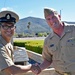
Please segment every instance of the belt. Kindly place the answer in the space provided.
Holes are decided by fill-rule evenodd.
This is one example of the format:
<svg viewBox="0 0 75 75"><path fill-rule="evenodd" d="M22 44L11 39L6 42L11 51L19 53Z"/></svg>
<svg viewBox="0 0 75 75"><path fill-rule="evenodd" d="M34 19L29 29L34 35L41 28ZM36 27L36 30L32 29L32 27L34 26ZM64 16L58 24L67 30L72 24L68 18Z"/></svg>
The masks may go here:
<svg viewBox="0 0 75 75"><path fill-rule="evenodd" d="M66 72L60 73L59 71L55 71L61 75L72 75L71 72Z"/></svg>

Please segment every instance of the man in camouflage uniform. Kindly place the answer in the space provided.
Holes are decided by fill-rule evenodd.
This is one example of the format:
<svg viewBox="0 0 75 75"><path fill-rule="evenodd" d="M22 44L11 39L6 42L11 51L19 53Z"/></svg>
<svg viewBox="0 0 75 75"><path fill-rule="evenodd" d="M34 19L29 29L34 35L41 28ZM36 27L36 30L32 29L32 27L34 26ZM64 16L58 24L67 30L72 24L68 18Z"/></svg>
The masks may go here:
<svg viewBox="0 0 75 75"><path fill-rule="evenodd" d="M55 9L49 8L45 8L44 11L44 15L46 20L48 24L52 29L53 30L51 34L50 32L50 35L45 39L44 44L42 55L44 59L43 63L40 65L34 65L34 69L33 72L37 74L38 74L43 70L51 65L52 62L53 64L54 69L55 67L55 71L53 75L75 75L75 28L73 25L72 29L70 26L69 29L65 29L67 28L61 20L61 16L59 15Z"/></svg>

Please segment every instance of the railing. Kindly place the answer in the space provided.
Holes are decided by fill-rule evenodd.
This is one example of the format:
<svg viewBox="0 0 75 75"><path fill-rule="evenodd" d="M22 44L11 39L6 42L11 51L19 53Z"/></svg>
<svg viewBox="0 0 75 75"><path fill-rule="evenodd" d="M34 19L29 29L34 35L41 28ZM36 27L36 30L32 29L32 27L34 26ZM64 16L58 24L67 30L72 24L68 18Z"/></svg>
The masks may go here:
<svg viewBox="0 0 75 75"><path fill-rule="evenodd" d="M42 63L43 61L42 55L28 50L26 50L27 54L28 54L28 58L30 58L34 60L39 63ZM52 68L53 66L52 65L47 69L43 70L39 75L52 75L54 72L54 68ZM36 75L32 72L30 71L26 73L16 74L19 75ZM20 50L24 48L19 47L18 49L20 49Z"/></svg>

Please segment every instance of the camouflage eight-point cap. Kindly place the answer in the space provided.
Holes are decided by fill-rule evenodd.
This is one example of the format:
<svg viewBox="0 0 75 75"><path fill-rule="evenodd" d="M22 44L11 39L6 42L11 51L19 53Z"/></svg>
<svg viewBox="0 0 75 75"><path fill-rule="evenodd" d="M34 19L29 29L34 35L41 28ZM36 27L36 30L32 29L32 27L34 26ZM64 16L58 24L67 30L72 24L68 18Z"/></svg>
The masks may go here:
<svg viewBox="0 0 75 75"><path fill-rule="evenodd" d="M57 11L55 9L51 8L44 8L44 13L45 19L48 15L53 14L57 14Z"/></svg>

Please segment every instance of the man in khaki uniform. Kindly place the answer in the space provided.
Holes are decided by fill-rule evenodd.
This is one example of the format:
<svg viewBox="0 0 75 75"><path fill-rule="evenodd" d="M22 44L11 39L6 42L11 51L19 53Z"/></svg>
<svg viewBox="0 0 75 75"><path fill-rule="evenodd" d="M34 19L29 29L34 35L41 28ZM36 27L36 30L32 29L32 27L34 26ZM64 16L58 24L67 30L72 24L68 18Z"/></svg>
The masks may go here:
<svg viewBox="0 0 75 75"><path fill-rule="evenodd" d="M14 35L15 27L15 23L19 20L19 16L15 13L11 11L3 11L1 12L0 13L0 29L1 33L0 38L0 75L14 75L15 74L27 72L27 71L31 70L32 65L30 64L26 66L19 65L15 65L13 61L13 47L11 43L12 36Z"/></svg>
<svg viewBox="0 0 75 75"><path fill-rule="evenodd" d="M61 21L60 15L55 10L51 8L45 8L44 11L44 15L47 22L50 27L52 28L53 32L51 33L50 34L45 40L43 50L42 55L44 59L43 63L40 65L33 65L35 66L33 72L37 74L39 74L41 71L50 66L50 65L52 62L55 69L55 73L52 75L75 75L75 28L73 25L72 29L70 26L67 30L67 28Z"/></svg>

